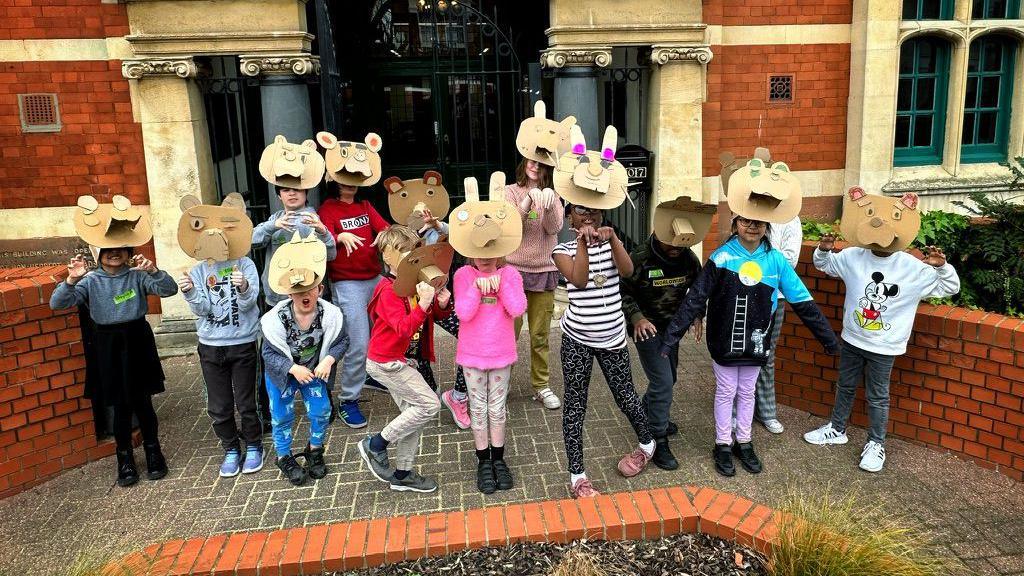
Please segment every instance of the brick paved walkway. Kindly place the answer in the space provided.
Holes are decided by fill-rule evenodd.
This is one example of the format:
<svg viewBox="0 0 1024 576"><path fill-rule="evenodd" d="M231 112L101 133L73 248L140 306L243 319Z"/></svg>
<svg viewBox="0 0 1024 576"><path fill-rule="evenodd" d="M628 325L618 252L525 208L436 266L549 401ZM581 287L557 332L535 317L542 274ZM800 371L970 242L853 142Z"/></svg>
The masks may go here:
<svg viewBox="0 0 1024 576"><path fill-rule="evenodd" d="M165 481L141 483L127 490L113 486L113 459L91 464L0 503L0 574L52 574L84 551L125 553L159 540L249 529L272 529L372 517L477 507L492 503L567 497L565 461L560 425L561 411L547 411L528 399L527 366L517 366L509 404L511 432L507 454L516 476L517 488L485 498L475 490L475 459L470 432L456 432L446 411L424 434L420 462L422 472L435 477L442 486L436 494L412 496L388 492L361 467L355 443L365 434L336 424L331 431L326 455L331 474L314 484L293 489L272 465L257 475L220 480L216 474L221 454L205 413L202 384L195 356L165 361L169 391L158 398L161 432L171 471ZM709 486L770 505L779 503L791 488L819 493L830 483L840 493L852 492L916 519L934 533L941 546L978 574L1024 574L1024 487L997 473L943 454L893 439L888 445L889 462L883 474L869 475L855 468L865 432L852 429L850 445L822 449L805 444L799 435L819 422L800 411L779 407L787 432L776 437L757 427L754 438L767 470L757 478L740 471L733 480L716 476L709 455L713 434L712 403L713 381L705 347L684 343L674 415L682 430L673 447L683 466L674 474L653 469L629 481L618 476L614 463L636 442L630 428L615 406L599 375L592 386L585 444L588 473L600 490L615 491L687 484ZM367 393L364 409L375 431L396 411L388 396ZM452 358L452 343L443 336L440 357ZM641 391L646 384L634 355L633 371ZM438 377L450 379L450 363L438 367ZM561 374L554 378L553 387L561 393ZM557 360L557 329L552 339Z"/></svg>

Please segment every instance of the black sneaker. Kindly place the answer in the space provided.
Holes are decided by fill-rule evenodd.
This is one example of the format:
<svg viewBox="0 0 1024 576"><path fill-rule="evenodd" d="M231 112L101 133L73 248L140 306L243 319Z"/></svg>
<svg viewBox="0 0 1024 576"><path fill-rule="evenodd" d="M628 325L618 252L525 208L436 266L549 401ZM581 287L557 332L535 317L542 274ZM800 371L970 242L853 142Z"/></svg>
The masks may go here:
<svg viewBox="0 0 1024 576"><path fill-rule="evenodd" d="M495 477L494 463L490 460L479 460L477 470L477 486L479 491L485 494L493 494L497 489L497 484Z"/></svg>
<svg viewBox="0 0 1024 576"><path fill-rule="evenodd" d="M301 485L305 482L307 475L305 469L297 463L293 455L290 454L286 456L277 458L276 462L279 469L283 472L285 476L293 485L297 486Z"/></svg>
<svg viewBox="0 0 1024 576"><path fill-rule="evenodd" d="M762 470L762 465L753 448L752 442L742 443L736 442L732 447L732 451L739 459L743 468L748 472L752 474L759 474Z"/></svg>
<svg viewBox="0 0 1024 576"><path fill-rule="evenodd" d="M366 380L364 382L364 389L385 394L389 394L388 389L382 384L377 381L371 377L367 376Z"/></svg>
<svg viewBox="0 0 1024 576"><path fill-rule="evenodd" d="M147 478L150 480L157 480L166 476L168 472L167 464L158 441L153 443L144 443L143 447L145 452L147 467Z"/></svg>
<svg viewBox="0 0 1024 576"><path fill-rule="evenodd" d="M327 468L324 461L324 449L322 446L314 449L308 444L303 454L306 466L306 470L309 476L314 479L321 479L325 477L327 473Z"/></svg>
<svg viewBox="0 0 1024 576"><path fill-rule="evenodd" d="M436 491L438 486L434 480L422 476L415 471L411 471L404 479L398 479L392 475L390 482L390 489L394 491L411 491L423 493L430 493Z"/></svg>
<svg viewBox="0 0 1024 576"><path fill-rule="evenodd" d="M118 486L125 487L133 485L138 482L139 477L135 462L133 450L118 450L116 453L118 474L116 482Z"/></svg>
<svg viewBox="0 0 1024 576"><path fill-rule="evenodd" d="M735 475L735 469L732 458L731 449L730 445L722 445L716 444L713 453L716 471L721 475L727 477L731 477Z"/></svg>
<svg viewBox="0 0 1024 576"><path fill-rule="evenodd" d="M514 487L514 483L513 476L505 461L503 459L493 460L495 478L498 490L508 490Z"/></svg>
<svg viewBox="0 0 1024 576"><path fill-rule="evenodd" d="M666 470L676 470L679 466L678 462L670 448L668 438L664 437L656 439L656 446L652 458L652 462L661 469Z"/></svg>
<svg viewBox="0 0 1024 576"><path fill-rule="evenodd" d="M670 436L677 435L679 431L677 424L675 422L669 421L666 427L666 436Z"/></svg>
<svg viewBox="0 0 1024 576"><path fill-rule="evenodd" d="M376 452L370 446L370 442L371 436L368 435L358 443L358 448L361 456L373 476L379 480L386 483L390 482L393 477L394 470L389 463L387 451Z"/></svg>

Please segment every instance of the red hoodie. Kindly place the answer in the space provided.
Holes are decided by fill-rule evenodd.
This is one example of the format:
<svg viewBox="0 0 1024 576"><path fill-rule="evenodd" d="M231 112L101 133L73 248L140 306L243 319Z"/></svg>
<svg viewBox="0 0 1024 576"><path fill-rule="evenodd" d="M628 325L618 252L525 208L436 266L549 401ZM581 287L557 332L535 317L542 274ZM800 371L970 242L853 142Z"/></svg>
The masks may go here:
<svg viewBox="0 0 1024 576"><path fill-rule="evenodd" d="M424 312L419 305L410 307L408 298L399 297L393 289L394 279L386 276L377 284L367 309L372 326L366 357L375 362L382 363L405 359L406 352L414 335L423 327L422 344L422 358L435 363L433 340L433 321L447 317L451 312L451 301L447 309L439 309L435 299L428 312Z"/></svg>
<svg viewBox="0 0 1024 576"><path fill-rule="evenodd" d="M388 227L388 223L379 214L368 201L361 201L350 204L333 198L325 200L318 212L320 219L335 238L342 232L348 232L363 238L364 244L347 256L344 246L339 245L337 257L333 260L328 261L328 275L331 280L366 280L374 278L382 272L377 249L371 245L377 234Z"/></svg>

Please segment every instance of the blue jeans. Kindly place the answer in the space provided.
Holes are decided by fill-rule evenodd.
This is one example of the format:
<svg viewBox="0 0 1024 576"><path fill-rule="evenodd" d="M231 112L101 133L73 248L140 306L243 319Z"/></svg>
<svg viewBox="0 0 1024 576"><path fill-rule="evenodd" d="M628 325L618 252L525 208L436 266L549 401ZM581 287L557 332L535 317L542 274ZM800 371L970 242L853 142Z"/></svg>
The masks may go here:
<svg viewBox="0 0 1024 576"><path fill-rule="evenodd" d="M329 395L325 381L315 378L308 384L301 384L290 374L287 383L283 391L272 382L269 377L265 375L265 384L268 394L271 414L272 436L276 453L279 458L291 454L292 436L292 427L295 418L294 401L296 393L300 392L310 424L310 434L309 441L312 446L322 446L331 411Z"/></svg>
<svg viewBox="0 0 1024 576"><path fill-rule="evenodd" d="M381 278L378 276L368 280L344 280L332 282L332 294L334 303L342 310L345 325L349 339L349 347L344 356L337 371L338 379L339 400L342 402L359 400L366 377L366 357L370 332L369 318L367 308L375 288Z"/></svg>
<svg viewBox="0 0 1024 576"><path fill-rule="evenodd" d="M656 438L665 436L668 423L670 419L670 410L673 398L673 388L676 382L678 358L678 344L672 347L668 358L662 357L659 352L663 342L663 335L659 332L653 337L635 343L640 362L649 382L647 390L643 397L643 402L646 409L650 433Z"/></svg>

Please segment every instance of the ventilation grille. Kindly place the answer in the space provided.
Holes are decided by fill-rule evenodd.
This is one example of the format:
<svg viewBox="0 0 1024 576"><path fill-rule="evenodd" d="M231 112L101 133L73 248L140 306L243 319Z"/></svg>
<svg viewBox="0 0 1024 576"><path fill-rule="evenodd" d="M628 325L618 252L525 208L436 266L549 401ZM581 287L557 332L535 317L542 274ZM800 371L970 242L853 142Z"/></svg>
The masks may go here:
<svg viewBox="0 0 1024 576"><path fill-rule="evenodd" d="M56 94L19 94L18 99L22 128L22 132L60 132L61 126Z"/></svg>
<svg viewBox="0 0 1024 576"><path fill-rule="evenodd" d="M771 103L787 103L793 101L793 75L770 75L768 82L768 101Z"/></svg>

